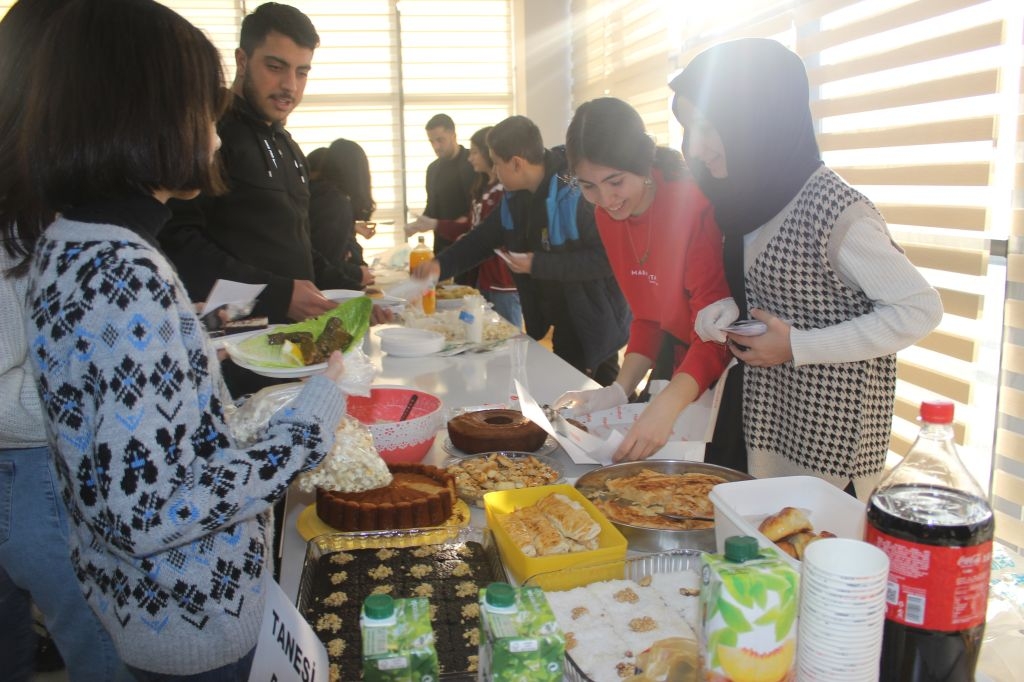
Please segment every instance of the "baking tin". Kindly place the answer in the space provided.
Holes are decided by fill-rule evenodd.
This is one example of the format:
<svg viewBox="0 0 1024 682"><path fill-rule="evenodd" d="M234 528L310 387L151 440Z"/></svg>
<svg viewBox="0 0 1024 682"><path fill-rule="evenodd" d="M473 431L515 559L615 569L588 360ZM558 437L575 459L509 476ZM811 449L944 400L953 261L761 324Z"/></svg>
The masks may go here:
<svg viewBox="0 0 1024 682"><path fill-rule="evenodd" d="M588 491L605 490L605 481L637 474L644 469L669 474L697 473L718 476L728 482L753 479L748 474L712 464L679 460L647 460L616 464L595 469L581 476L574 486L589 499ZM711 552L716 550L715 530L713 526L705 529L681 530L654 528L608 520L627 538L629 551L648 552L659 552L682 548L690 548Z"/></svg>
<svg viewBox="0 0 1024 682"><path fill-rule="evenodd" d="M477 542L482 546L489 566L498 581L509 581L508 574L501 562L493 536L488 529L473 527L454 528L442 527L431 527L418 529L341 533L334 533L317 536L308 542L300 579L296 604L300 613L304 614L314 601L313 587L317 562L322 556L337 552L361 549L394 548L439 544L444 545L456 545L468 542ZM477 671L442 672L438 679L447 682L477 682Z"/></svg>
<svg viewBox="0 0 1024 682"><path fill-rule="evenodd" d="M679 549L671 551L647 554L616 561L566 567L558 570L537 574L528 578L523 584L539 586L546 591L560 591L574 587L607 580L625 579L637 582L653 574L693 571L699 575L702 568L701 558L704 552L694 549ZM595 682L579 666L570 653L566 654L565 678L571 682ZM699 623L694 623L694 631L698 634Z"/></svg>

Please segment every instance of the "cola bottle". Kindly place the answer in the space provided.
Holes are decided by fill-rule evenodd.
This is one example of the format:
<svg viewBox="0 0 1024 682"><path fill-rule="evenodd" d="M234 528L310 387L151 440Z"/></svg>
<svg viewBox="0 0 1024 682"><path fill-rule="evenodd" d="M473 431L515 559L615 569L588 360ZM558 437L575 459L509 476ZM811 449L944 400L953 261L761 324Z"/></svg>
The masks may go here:
<svg viewBox="0 0 1024 682"><path fill-rule="evenodd" d="M987 496L964 466L956 451L952 426L954 405L945 401L926 401L920 407L921 430L908 455L880 483L871 496L867 509L866 540L881 548L891 558L879 680L883 682L972 682L984 631L995 519Z"/></svg>

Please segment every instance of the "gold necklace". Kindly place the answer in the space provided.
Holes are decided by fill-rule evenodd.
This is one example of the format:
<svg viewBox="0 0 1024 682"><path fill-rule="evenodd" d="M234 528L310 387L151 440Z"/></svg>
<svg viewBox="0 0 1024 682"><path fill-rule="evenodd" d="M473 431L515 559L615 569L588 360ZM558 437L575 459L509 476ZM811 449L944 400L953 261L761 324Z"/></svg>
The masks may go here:
<svg viewBox="0 0 1024 682"><path fill-rule="evenodd" d="M647 240L647 244L642 256L638 256L633 240L631 232L627 222L626 230L627 238L629 242L634 258L639 266L644 266L649 257L651 247L652 231L649 218L647 224L648 231ZM649 178L645 182L645 195L649 188L653 195L655 189ZM648 210L651 208L648 205Z"/></svg>
<svg viewBox="0 0 1024 682"><path fill-rule="evenodd" d="M648 229L647 245L642 255L638 255L634 244L631 232L627 224L626 230L627 238L633 254L634 258L639 266L644 266L650 254L651 240L651 233L650 224L649 221L647 225Z"/></svg>

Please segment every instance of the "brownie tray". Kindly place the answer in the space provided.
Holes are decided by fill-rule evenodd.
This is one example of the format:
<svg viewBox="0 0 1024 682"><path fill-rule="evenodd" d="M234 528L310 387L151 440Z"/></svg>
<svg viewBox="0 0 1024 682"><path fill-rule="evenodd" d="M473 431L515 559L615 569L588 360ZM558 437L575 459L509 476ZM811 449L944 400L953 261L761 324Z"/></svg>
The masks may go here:
<svg viewBox="0 0 1024 682"><path fill-rule="evenodd" d="M359 613L363 600L374 591L385 591L395 597L428 596L432 609L432 621L441 669L440 680L455 682L474 682L478 677L473 663L477 652L476 634L480 621L475 610L478 590L491 582L508 580L491 533L488 529L471 527L457 528L436 527L423 529L371 532L335 533L318 536L308 542L298 591L297 608L308 621L327 648L331 665L340 667L340 676L331 678L349 681L362 679Z"/></svg>

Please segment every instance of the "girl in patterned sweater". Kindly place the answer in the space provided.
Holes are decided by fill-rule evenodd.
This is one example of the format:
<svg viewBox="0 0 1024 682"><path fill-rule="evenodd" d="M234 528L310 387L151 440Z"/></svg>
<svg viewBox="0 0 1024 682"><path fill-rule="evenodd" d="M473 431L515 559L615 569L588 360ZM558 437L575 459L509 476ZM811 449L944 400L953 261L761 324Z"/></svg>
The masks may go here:
<svg viewBox="0 0 1024 682"><path fill-rule="evenodd" d="M52 23L37 52L21 138L32 148L19 151L35 193L27 198L60 214L37 242L30 270L27 316L29 352L39 384L62 491L71 516L70 553L83 593L110 633L121 656L138 679L247 679L269 585L270 507L297 474L318 464L332 446L334 429L344 411L344 399L335 382L343 372L341 355L333 354L324 375L310 379L295 402L271 421L264 442L239 449L225 420L226 393L215 352L176 273L157 246L157 234L170 214L163 202L223 188L214 158L219 142L214 127L224 96L219 53L203 34L171 10L151 0L76 0Z"/></svg>
<svg viewBox="0 0 1024 682"><path fill-rule="evenodd" d="M756 477L813 474L866 499L882 472L888 448L896 378L896 352L918 341L936 327L943 313L939 297L893 241L883 219L871 202L822 164L811 117L807 74L800 58L774 40L742 39L717 45L698 55L670 85L676 94L673 111L685 129L683 152L696 180L714 206L717 222L724 236L724 264L736 308L722 319L728 324L742 312L768 324L766 334L746 338L714 329L707 335L727 344L744 364L743 418L750 473Z"/></svg>

